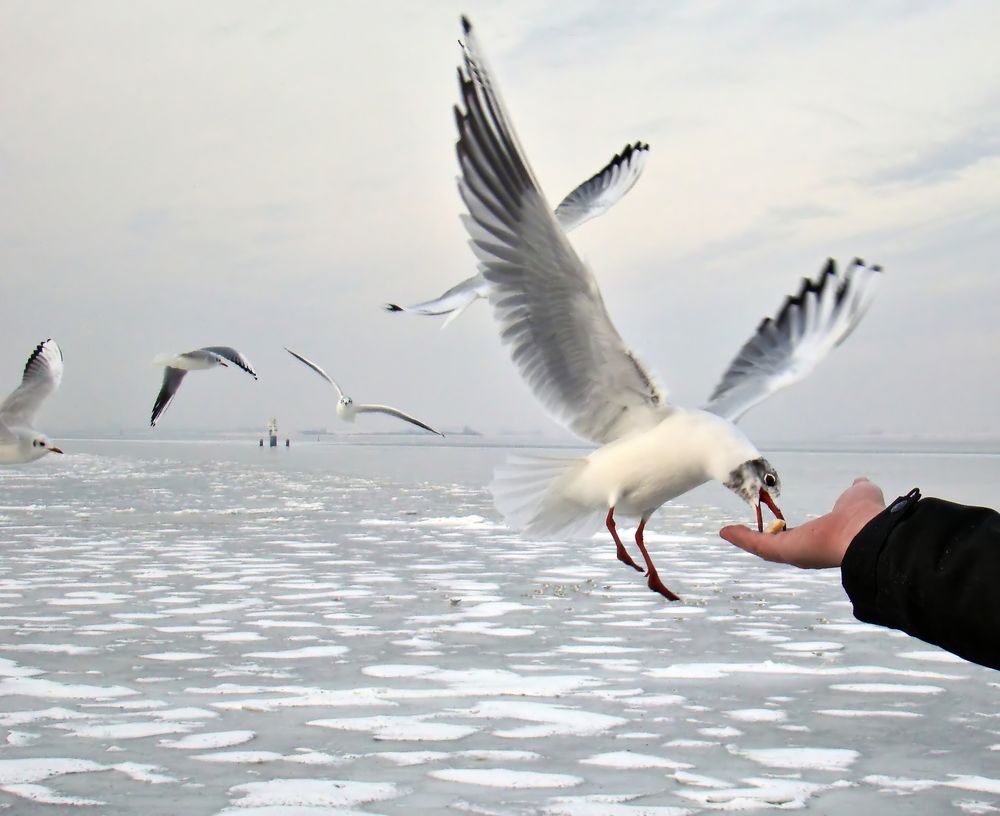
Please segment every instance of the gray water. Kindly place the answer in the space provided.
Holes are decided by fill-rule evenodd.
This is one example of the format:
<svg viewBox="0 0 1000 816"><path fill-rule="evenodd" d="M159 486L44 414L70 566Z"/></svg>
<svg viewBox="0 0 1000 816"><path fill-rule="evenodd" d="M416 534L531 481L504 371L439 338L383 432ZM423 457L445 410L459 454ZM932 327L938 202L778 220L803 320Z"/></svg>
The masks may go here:
<svg viewBox="0 0 1000 816"><path fill-rule="evenodd" d="M760 562L717 539L720 525L752 519L746 507L712 484L662 508L648 528L651 554L682 603L669 605L619 562L604 535L585 542L528 542L502 526L483 487L508 450L476 440L387 444L371 439L260 450L254 440L166 442L60 440L69 455L0 471L0 807L19 814L239 814L243 816L314 816L350 813L610 814L646 815L805 808L815 812L988 813L1000 809L999 676L907 636L856 622L834 571L810 572ZM996 507L1000 456L970 454L769 452L786 486L780 503L793 524L824 511L855 475L869 474L893 497L918 484L926 494Z"/></svg>

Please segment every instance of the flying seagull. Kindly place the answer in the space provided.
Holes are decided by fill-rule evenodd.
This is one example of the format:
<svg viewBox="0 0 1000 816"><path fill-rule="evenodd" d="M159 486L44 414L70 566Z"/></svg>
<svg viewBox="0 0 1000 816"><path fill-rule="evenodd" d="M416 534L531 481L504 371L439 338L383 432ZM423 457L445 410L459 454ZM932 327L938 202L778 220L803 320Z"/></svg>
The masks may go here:
<svg viewBox="0 0 1000 816"><path fill-rule="evenodd" d="M592 530L602 518L615 543L617 558L637 569L616 531L615 512L640 519L634 538L645 562L649 587L672 601L677 599L660 578L643 542L644 527L657 507L714 478L754 507L762 528L761 502L782 518L774 499L781 491L776 470L734 423L736 417L775 391L805 376L831 348L844 340L869 306L881 268L855 260L841 276L831 260L816 280L806 282L798 294L788 299L776 318L763 321L732 364L705 409L689 409L673 404L648 370L626 346L608 315L595 277L577 255L547 203L525 157L468 20L464 18L464 68L458 69L462 107L454 108L458 130L459 190L469 213L464 222L489 291L489 298L501 335L524 379L547 410L576 434L600 446L585 458L512 458L496 472L492 488L496 503L508 523L534 536L551 537Z"/></svg>
<svg viewBox="0 0 1000 816"><path fill-rule="evenodd" d="M176 354L162 354L153 359L153 364L165 366L163 381L152 410L150 425L154 427L158 419L169 405L188 371L208 369L219 366L226 367L231 363L242 369L257 380L258 378L250 363L237 351L231 347L213 346Z"/></svg>
<svg viewBox="0 0 1000 816"><path fill-rule="evenodd" d="M435 434L444 437L442 433L412 416L390 406L377 404L355 404L352 398L346 395L337 383L320 366L299 354L286 347L287 352L314 371L335 388L339 398L336 408L337 416L347 422L354 422L357 414L364 413L381 413L395 417Z"/></svg>
<svg viewBox="0 0 1000 816"><path fill-rule="evenodd" d="M37 345L29 357L24 369L21 383L0 405L0 464L19 464L34 461L49 453L64 453L61 449L53 445L46 435L31 427L41 403L59 387L63 373L63 355L56 342L50 338Z"/></svg>
<svg viewBox="0 0 1000 816"><path fill-rule="evenodd" d="M649 149L648 144L637 142L627 146L608 163L604 168L574 189L555 209L554 216L565 233L606 212L624 196L635 184L642 172ZM384 307L387 311L397 313L403 312L429 316L448 315L441 327L445 327L477 299L488 297L488 282L478 273L454 286L435 299L407 306L390 303Z"/></svg>

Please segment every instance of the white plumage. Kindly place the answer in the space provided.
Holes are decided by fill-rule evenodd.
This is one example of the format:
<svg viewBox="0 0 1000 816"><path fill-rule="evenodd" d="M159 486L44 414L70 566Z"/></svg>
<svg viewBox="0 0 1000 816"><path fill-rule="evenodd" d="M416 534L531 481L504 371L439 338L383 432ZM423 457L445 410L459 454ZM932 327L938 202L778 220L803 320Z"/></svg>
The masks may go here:
<svg viewBox="0 0 1000 816"><path fill-rule="evenodd" d="M158 419L166 409L174 397L188 371L203 370L218 367L228 367L230 362L257 380L257 375L248 360L234 348L222 346L211 346L176 354L161 354L154 357L153 364L165 367L163 380L151 413L150 425L154 427Z"/></svg>
<svg viewBox="0 0 1000 816"><path fill-rule="evenodd" d="M50 338L37 345L29 357L24 369L21 383L0 405L0 464L19 464L34 461L49 453L64 453L53 445L47 436L32 427L36 415L43 401L60 386L63 373L63 355L57 343Z"/></svg>
<svg viewBox="0 0 1000 816"><path fill-rule="evenodd" d="M580 436L600 446L585 458L555 460L514 457L498 470L492 487L497 505L509 523L535 536L557 536L592 530L602 516L615 541L619 559L639 569L619 540L614 512L640 517L635 541L644 559L651 588L672 600L677 597L662 583L643 543L644 524L660 505L709 480L718 480L754 507L761 527L761 501L780 517L772 497L780 493L778 473L731 420L778 389L802 377L854 328L869 303L879 269L856 261L841 279L831 261L817 281L807 281L801 292L787 302L776 320L765 320L726 373L706 411L671 405L663 388L625 344L608 315L596 279L575 252L559 219L553 215L525 158L469 22L464 19L464 71L459 71L463 110L456 108L460 193L468 211L465 222L503 341L522 375L549 413Z"/></svg>
<svg viewBox="0 0 1000 816"><path fill-rule="evenodd" d="M393 407L379 404L359 404L354 402L353 398L345 394L336 381L323 369L318 364L287 348L287 352L311 369L335 388L338 394L338 401L336 407L336 412L339 418L347 422L353 423L358 414L369 413L379 413L395 417L432 433L444 437L442 433L411 415Z"/></svg>

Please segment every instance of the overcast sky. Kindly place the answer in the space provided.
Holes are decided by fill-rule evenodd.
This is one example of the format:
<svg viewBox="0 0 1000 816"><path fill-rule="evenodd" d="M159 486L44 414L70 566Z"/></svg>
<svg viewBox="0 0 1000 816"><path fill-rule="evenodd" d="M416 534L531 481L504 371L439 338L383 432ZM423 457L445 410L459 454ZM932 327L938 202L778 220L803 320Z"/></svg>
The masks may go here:
<svg viewBox="0 0 1000 816"><path fill-rule="evenodd" d="M773 439L868 433L956 435L994 433L1000 400L1000 148L1000 6L994 2L550 2L130 2L3 2L0 18L0 392L14 388L29 351L43 338L56 337L67 359L63 388L46 404L38 425L50 432L144 427L163 373L149 364L156 354L219 344L236 346L258 368L259 383L234 369L192 373L159 424L173 430L263 425L274 414L286 429L337 425L333 390L282 351L286 345L321 363L356 400L392 403L439 427L555 430L501 348L488 307L481 301L443 332L439 320L384 313L382 302L426 300L475 271L459 216L452 107L457 101L459 14L471 16L535 172L553 204L629 142L644 139L652 148L643 178L613 211L573 233L574 245L595 271L618 330L680 404L699 405L757 323L831 256L846 262L856 255L887 269L882 288L861 327L808 379L754 409L742 422L752 437ZM366 428L389 430L391 420L365 417Z"/></svg>

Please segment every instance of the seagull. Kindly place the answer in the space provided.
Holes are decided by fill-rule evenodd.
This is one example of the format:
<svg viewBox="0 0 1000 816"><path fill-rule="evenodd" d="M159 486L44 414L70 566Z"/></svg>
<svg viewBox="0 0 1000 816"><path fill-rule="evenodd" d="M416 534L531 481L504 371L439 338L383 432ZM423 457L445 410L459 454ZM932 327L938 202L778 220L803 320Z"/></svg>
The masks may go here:
<svg viewBox="0 0 1000 816"><path fill-rule="evenodd" d="M628 145L603 168L568 194L555 210L554 216L565 233L604 213L620 200L635 184L642 172L650 146L640 141ZM394 313L404 312L428 316L447 315L442 328L458 317L464 310L478 299L488 297L489 285L480 272L449 289L437 298L408 306L391 303L384 305L385 310Z"/></svg>
<svg viewBox="0 0 1000 816"><path fill-rule="evenodd" d="M503 342L509 346L512 359L540 402L559 422L598 447L583 458L513 457L497 469L491 487L496 505L509 525L536 537L556 537L593 530L602 518L614 542L618 559L641 571L621 542L614 514L640 518L634 540L644 560L649 587L671 601L679 598L662 582L643 542L645 524L661 505L712 479L720 482L756 510L758 529L762 529L761 502L782 519L774 498L781 493L778 472L734 422L747 409L810 372L825 354L850 334L870 304L881 269L856 260L840 275L833 261L785 302L776 319L765 319L733 361L707 405L694 410L671 403L664 389L624 342L608 315L595 277L578 256L545 199L525 157L468 20L462 18L464 66L458 72L462 107L454 108L458 130L459 190L469 215L463 219L489 293L489 299Z"/></svg>
<svg viewBox="0 0 1000 816"><path fill-rule="evenodd" d="M37 345L29 357L24 369L21 383L0 405L0 464L19 464L34 461L49 453L64 453L61 449L53 445L46 435L33 429L31 425L42 402L59 387L63 373L63 355L57 343L50 338Z"/></svg>
<svg viewBox="0 0 1000 816"><path fill-rule="evenodd" d="M445 435L410 415L390 406L377 404L355 404L352 398L346 395L337 383L320 366L301 355L285 347L286 351L318 374L336 389L339 399L336 408L337 415L344 421L353 423L358 413L383 413L400 419L442 437Z"/></svg>
<svg viewBox="0 0 1000 816"><path fill-rule="evenodd" d="M234 348L222 346L211 346L176 354L162 354L153 359L153 364L165 366L163 381L152 410L150 426L155 426L157 420L169 405L188 371L208 369L219 366L226 367L231 363L242 369L257 380L258 376L248 361Z"/></svg>

